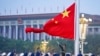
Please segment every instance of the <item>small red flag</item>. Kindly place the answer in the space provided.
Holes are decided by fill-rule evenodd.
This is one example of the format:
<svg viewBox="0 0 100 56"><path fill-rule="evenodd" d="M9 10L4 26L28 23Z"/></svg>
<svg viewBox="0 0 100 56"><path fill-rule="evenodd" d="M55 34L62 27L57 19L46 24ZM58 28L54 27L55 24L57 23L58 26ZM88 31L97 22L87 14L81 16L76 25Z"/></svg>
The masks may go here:
<svg viewBox="0 0 100 56"><path fill-rule="evenodd" d="M74 39L74 18L75 14L74 16L75 10L75 3L73 3L73 4L61 13L56 16L47 22L46 23L43 28L45 32L49 34L49 35L56 36L60 36L62 38L70 39Z"/></svg>

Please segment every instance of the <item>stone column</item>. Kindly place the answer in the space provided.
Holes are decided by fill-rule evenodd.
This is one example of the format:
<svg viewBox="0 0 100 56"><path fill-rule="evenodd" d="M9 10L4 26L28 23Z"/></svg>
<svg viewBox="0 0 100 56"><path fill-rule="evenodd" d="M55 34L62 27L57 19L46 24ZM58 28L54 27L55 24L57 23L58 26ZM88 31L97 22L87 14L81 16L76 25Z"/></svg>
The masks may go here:
<svg viewBox="0 0 100 56"><path fill-rule="evenodd" d="M36 38L38 41L39 39L39 33L37 33ZM37 28L39 28L39 21L37 19Z"/></svg>
<svg viewBox="0 0 100 56"><path fill-rule="evenodd" d="M7 37L5 36L6 32L6 28L4 23L3 30L3 37Z"/></svg>
<svg viewBox="0 0 100 56"><path fill-rule="evenodd" d="M33 32L31 32L31 42L33 42ZM33 29L33 23L32 22L34 21L31 21L31 26Z"/></svg>
<svg viewBox="0 0 100 56"><path fill-rule="evenodd" d="M52 40L52 36L48 35L51 37L48 39Z"/></svg>
<svg viewBox="0 0 100 56"><path fill-rule="evenodd" d="M24 42L27 38L26 39L26 34L25 30L24 31ZM26 28L26 22L24 20L24 29Z"/></svg>
<svg viewBox="0 0 100 56"><path fill-rule="evenodd" d="M9 37L11 40L11 23L9 26Z"/></svg>
<svg viewBox="0 0 100 56"><path fill-rule="evenodd" d="M16 34L15 33L16 36L16 40L18 40L18 25L16 25L16 32L15 30Z"/></svg>

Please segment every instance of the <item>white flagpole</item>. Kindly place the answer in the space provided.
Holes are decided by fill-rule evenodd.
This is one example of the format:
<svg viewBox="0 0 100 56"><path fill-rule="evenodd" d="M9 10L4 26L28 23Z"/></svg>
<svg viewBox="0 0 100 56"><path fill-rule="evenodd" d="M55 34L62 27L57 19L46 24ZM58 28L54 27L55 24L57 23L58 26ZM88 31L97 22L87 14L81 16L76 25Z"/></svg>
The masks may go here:
<svg viewBox="0 0 100 56"><path fill-rule="evenodd" d="M75 8L75 42L74 46L75 44L74 53L75 51L74 55L77 56L79 53L79 32L80 34L79 27L79 0L75 0L76 5Z"/></svg>

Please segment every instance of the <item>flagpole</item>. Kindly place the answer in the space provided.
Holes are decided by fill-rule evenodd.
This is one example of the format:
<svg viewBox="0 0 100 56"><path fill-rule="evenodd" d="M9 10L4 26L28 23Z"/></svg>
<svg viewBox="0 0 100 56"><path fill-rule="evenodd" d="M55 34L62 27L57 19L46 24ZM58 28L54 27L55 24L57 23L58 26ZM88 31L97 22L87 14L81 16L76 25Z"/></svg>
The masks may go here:
<svg viewBox="0 0 100 56"><path fill-rule="evenodd" d="M75 42L74 42L75 44L74 53L75 51L74 55L77 56L79 53L79 32L80 34L79 27L79 0L75 0L76 4L75 9L75 20L76 18L75 23Z"/></svg>

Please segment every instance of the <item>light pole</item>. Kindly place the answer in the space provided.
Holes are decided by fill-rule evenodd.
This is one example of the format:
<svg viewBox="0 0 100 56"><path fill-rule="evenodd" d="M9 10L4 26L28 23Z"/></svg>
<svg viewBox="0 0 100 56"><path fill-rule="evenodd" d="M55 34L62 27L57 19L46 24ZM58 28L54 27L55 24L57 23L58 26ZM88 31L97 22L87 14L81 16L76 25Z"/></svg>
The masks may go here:
<svg viewBox="0 0 100 56"><path fill-rule="evenodd" d="M88 24L88 23L92 21L92 19L88 18L90 19L86 19L84 16L84 14L82 14L80 20L80 48L81 54L84 54L84 42L86 38L86 32Z"/></svg>
<svg viewBox="0 0 100 56"><path fill-rule="evenodd" d="M44 40L41 42L42 46L41 47L43 52L45 53L47 48L48 41Z"/></svg>

